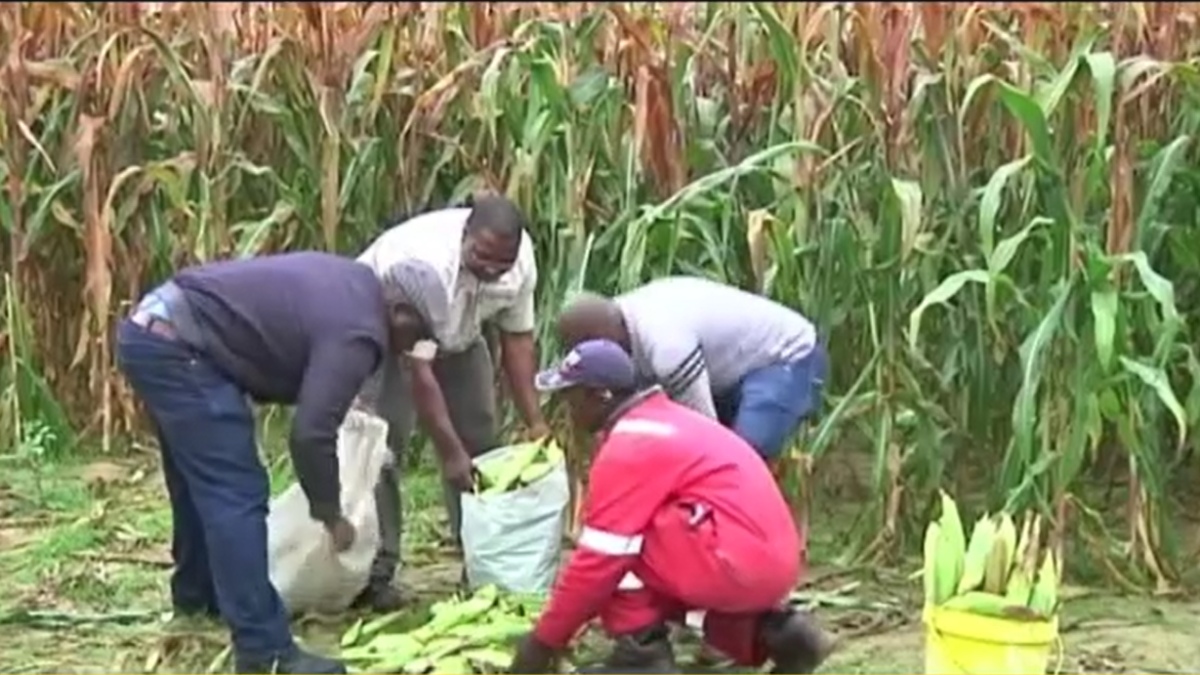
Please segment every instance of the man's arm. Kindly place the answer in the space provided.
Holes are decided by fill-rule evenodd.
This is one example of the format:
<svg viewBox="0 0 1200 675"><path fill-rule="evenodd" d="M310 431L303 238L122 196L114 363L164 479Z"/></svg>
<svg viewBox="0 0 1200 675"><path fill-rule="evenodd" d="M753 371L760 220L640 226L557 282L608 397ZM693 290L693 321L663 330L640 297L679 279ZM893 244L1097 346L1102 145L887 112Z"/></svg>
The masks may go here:
<svg viewBox="0 0 1200 675"><path fill-rule="evenodd" d="M469 457L465 447L454 428L443 393L432 367L432 362L436 349L431 341L422 341L406 356L410 369L412 396L417 412L419 422L430 436L443 467Z"/></svg>
<svg viewBox="0 0 1200 675"><path fill-rule="evenodd" d="M658 380L670 397L677 402L716 420L717 415L709 381L708 371L701 346L696 338L680 330L663 327L663 329L654 333L656 342L651 353L651 360Z"/></svg>
<svg viewBox="0 0 1200 675"><path fill-rule="evenodd" d="M500 336L502 367L515 404L529 430L544 429L546 425L536 390L533 384L537 369L536 347L532 333L514 333L502 332Z"/></svg>
<svg viewBox="0 0 1200 675"><path fill-rule="evenodd" d="M311 518L324 523L331 523L341 517L339 466L337 451L338 431L356 395L381 361L380 347L366 339L349 338L343 341L330 341L318 345L310 355L299 393L290 436L290 452L298 480L309 502Z"/></svg>
<svg viewBox="0 0 1200 675"><path fill-rule="evenodd" d="M432 368L432 362L437 350L437 343L433 339L419 340L414 349L404 357L409 366L411 377L412 398L420 424L431 437L443 467L468 455L452 423L443 393ZM390 297L414 307L425 322L432 337L441 336L448 322L449 293L443 285L435 267L427 261L401 256L379 272L381 280Z"/></svg>
<svg viewBox="0 0 1200 675"><path fill-rule="evenodd" d="M638 419L632 425L620 420L613 428L590 473L584 504L583 523L577 546L556 583L550 598L534 629L536 639L550 649L561 650L586 622L595 616L614 593L628 586L632 590L638 582L629 573L640 554L645 531L677 485L682 464L671 457L673 426L652 420Z"/></svg>
<svg viewBox="0 0 1200 675"><path fill-rule="evenodd" d="M535 328L535 291L537 280L536 270L531 267L522 284L516 303L499 314L497 324L500 329L501 362L514 402L530 430L544 430L546 426L534 382L537 369L537 357L533 332Z"/></svg>

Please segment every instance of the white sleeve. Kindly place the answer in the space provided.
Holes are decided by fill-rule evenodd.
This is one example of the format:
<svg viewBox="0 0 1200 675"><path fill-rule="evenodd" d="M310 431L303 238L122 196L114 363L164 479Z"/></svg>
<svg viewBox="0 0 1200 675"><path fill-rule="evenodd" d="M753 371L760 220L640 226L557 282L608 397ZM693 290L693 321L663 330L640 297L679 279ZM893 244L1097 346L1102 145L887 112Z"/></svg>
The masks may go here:
<svg viewBox="0 0 1200 675"><path fill-rule="evenodd" d="M424 339L426 340L418 340L407 354L411 358L423 361L433 361L438 351L438 346L436 342L432 340Z"/></svg>

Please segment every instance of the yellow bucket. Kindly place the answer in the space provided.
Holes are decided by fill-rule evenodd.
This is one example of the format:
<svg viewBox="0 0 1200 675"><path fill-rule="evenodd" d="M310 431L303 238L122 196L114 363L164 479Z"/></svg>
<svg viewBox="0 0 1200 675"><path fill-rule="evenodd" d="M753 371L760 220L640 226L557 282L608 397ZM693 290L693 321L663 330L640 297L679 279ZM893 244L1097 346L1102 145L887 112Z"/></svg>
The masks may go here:
<svg viewBox="0 0 1200 675"><path fill-rule="evenodd" d="M1016 621L926 606L923 617L926 635L925 656L925 674L932 675L1041 675L1047 672L1052 647L1058 643L1058 618L1045 622Z"/></svg>

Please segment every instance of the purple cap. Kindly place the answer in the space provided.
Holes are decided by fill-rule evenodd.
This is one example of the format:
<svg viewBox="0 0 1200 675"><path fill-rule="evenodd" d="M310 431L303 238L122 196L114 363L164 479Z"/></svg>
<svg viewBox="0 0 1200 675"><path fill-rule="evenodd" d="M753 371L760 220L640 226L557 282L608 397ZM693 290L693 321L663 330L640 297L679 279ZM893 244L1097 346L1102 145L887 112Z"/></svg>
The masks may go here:
<svg viewBox="0 0 1200 675"><path fill-rule="evenodd" d="M569 352L557 366L538 373L535 379L536 388L542 391L555 391L576 386L623 391L633 389L636 379L634 366L630 357L620 345L609 340L597 339L582 342Z"/></svg>

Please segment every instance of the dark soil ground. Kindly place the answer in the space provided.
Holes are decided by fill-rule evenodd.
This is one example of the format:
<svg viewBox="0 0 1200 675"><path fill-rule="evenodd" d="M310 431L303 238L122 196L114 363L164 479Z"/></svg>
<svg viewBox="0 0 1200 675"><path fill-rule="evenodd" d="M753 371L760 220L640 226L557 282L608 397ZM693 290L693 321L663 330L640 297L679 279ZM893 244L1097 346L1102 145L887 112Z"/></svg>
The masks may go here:
<svg viewBox="0 0 1200 675"><path fill-rule="evenodd" d="M0 466L0 579L0 672L100 673L105 672L216 673L227 667L227 635L219 625L185 625L166 621L170 518L157 467L149 454L130 460L34 468L16 462ZM840 648L821 671L843 673L922 672L923 644L918 598L920 584L911 577L918 563L894 570L840 568L822 560L832 560L834 551L823 550L818 531L813 555L817 563L803 592L817 606L820 619L840 636ZM1052 667L1065 672L1122 672L1167 673L1200 671L1200 645L1196 625L1200 603L1112 595L1101 589L1067 587L1062 627L1063 651ZM443 518L438 484L427 471L406 480L407 554L401 581L420 605L454 592L461 570L453 554L436 545ZM297 635L315 648L335 653L338 637L355 617L308 617L296 622ZM281 463L273 480L281 488L288 480ZM594 636L586 641L590 650L600 645ZM682 646L684 660L692 647Z"/></svg>

